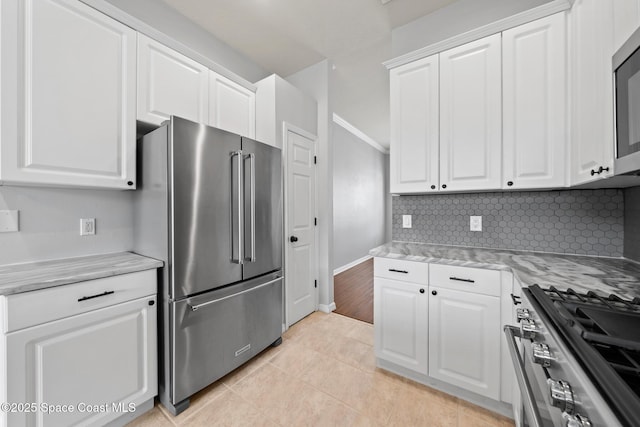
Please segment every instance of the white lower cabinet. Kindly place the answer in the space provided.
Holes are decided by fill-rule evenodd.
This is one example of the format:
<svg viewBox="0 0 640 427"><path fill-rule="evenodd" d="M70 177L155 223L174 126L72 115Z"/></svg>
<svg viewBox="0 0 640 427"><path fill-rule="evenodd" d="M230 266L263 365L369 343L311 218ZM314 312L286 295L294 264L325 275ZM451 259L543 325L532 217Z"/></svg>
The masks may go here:
<svg viewBox="0 0 640 427"><path fill-rule="evenodd" d="M497 402L511 403L511 390L510 371L503 370L502 324L512 322L511 306L503 300L509 297L513 280L511 272L437 264L431 264L378 257L374 259L374 313L375 353L379 365L423 383L440 387L450 393L471 391L465 397L479 403L486 397Z"/></svg>
<svg viewBox="0 0 640 427"><path fill-rule="evenodd" d="M126 421L143 412L143 404L149 404L157 393L156 295L155 270L120 276L3 297L2 304L6 322L3 326L1 362L6 373L6 381L2 392L3 402L32 404L29 410L3 411L0 425L13 426L37 426L104 425L123 416ZM25 311L25 306L37 314L31 317Z"/></svg>
<svg viewBox="0 0 640 427"><path fill-rule="evenodd" d="M500 300L496 297L448 289L436 286L429 286L429 376L496 400L500 398Z"/></svg>
<svg viewBox="0 0 640 427"><path fill-rule="evenodd" d="M377 357L397 364L401 366L426 375L428 371L427 359L428 355L428 299L425 285L382 278L375 278L374 293L375 352Z"/></svg>

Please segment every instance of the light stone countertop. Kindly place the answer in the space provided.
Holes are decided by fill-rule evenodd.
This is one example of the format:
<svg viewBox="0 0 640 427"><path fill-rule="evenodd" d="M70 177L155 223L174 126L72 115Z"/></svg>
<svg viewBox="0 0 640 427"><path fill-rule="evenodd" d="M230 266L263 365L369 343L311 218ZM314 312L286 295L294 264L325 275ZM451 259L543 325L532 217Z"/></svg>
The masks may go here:
<svg viewBox="0 0 640 427"><path fill-rule="evenodd" d="M623 258L610 258L491 249L398 242L391 242L370 250L371 256L459 266L511 271L524 287L537 284L544 288L552 286L562 290L569 288L579 292L593 291L604 297L614 293L621 297L630 298L640 297L640 264Z"/></svg>
<svg viewBox="0 0 640 427"><path fill-rule="evenodd" d="M36 262L6 265L0 266L0 295L9 295L85 281L162 267L164 262L129 252L115 253Z"/></svg>

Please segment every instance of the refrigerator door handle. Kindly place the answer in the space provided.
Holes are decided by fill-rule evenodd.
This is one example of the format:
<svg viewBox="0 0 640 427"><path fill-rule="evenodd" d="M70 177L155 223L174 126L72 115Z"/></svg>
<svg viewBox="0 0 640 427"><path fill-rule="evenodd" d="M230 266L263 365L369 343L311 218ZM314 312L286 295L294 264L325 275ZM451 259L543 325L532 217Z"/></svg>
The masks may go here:
<svg viewBox="0 0 640 427"><path fill-rule="evenodd" d="M231 217L231 262L237 264L243 264L243 200L242 196L243 180L243 173L242 150L231 152L231 176ZM237 159L236 184L234 187L233 170L233 161L235 157ZM234 228L234 194L237 199L237 213L236 211L237 226ZM234 243L237 244L237 257L234 257Z"/></svg>
<svg viewBox="0 0 640 427"><path fill-rule="evenodd" d="M249 256L244 259L245 261L254 262L256 261L255 244L255 195L256 191L255 180L255 153L250 153L244 157L248 158L250 163L250 216L249 220L250 230L249 238L250 244L250 252Z"/></svg>

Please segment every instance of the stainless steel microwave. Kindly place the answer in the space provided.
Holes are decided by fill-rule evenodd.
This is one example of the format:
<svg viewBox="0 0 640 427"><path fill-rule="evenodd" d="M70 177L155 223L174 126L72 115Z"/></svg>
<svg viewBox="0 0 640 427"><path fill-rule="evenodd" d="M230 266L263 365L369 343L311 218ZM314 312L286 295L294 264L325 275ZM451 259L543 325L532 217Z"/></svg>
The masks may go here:
<svg viewBox="0 0 640 427"><path fill-rule="evenodd" d="M613 67L615 106L615 146L614 175L624 175L629 174L640 175L640 30L638 28L613 56Z"/></svg>

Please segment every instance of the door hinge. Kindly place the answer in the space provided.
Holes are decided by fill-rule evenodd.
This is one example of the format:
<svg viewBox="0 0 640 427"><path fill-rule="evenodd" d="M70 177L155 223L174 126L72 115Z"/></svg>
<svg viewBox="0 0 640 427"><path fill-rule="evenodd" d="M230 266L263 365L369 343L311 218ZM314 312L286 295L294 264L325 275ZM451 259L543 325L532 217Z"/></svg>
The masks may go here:
<svg viewBox="0 0 640 427"><path fill-rule="evenodd" d="M317 288L317 280L314 280L314 288Z"/></svg>
<svg viewBox="0 0 640 427"><path fill-rule="evenodd" d="M318 223L317 218L318 217L315 217L314 220L314 225L317 226L317 221Z"/></svg>
<svg viewBox="0 0 640 427"><path fill-rule="evenodd" d="M317 164L317 156L314 156L314 164Z"/></svg>

